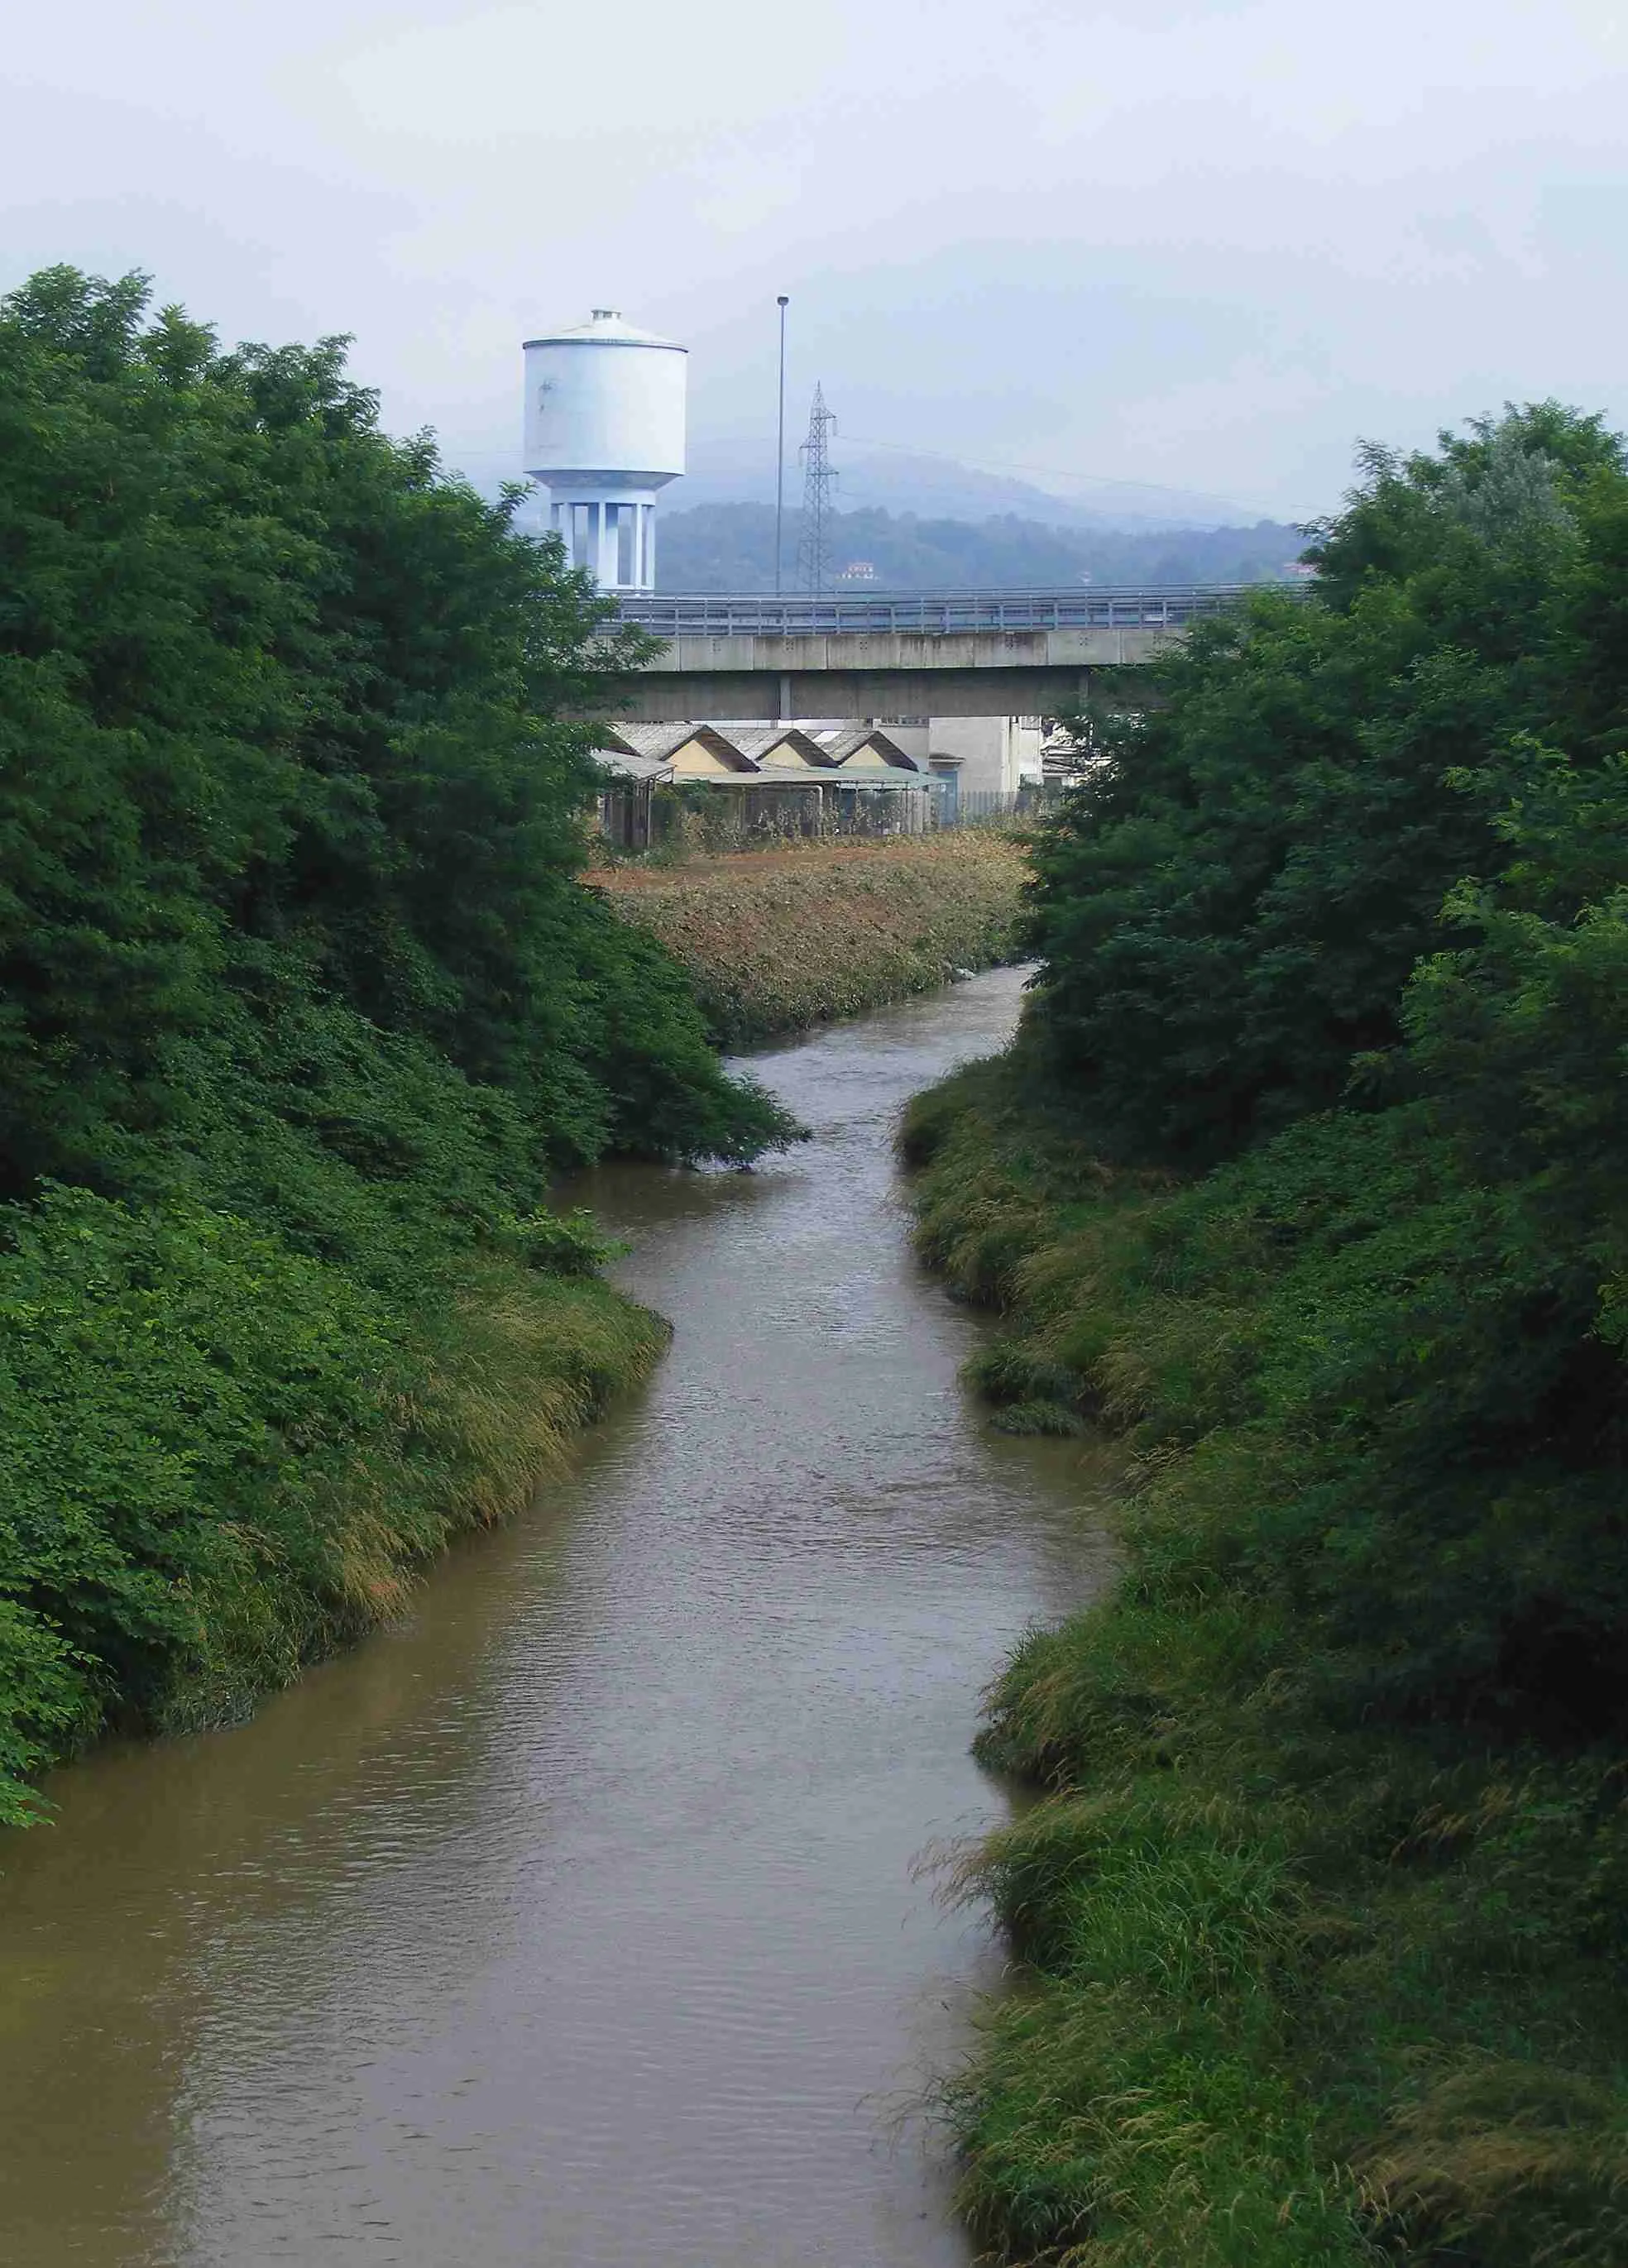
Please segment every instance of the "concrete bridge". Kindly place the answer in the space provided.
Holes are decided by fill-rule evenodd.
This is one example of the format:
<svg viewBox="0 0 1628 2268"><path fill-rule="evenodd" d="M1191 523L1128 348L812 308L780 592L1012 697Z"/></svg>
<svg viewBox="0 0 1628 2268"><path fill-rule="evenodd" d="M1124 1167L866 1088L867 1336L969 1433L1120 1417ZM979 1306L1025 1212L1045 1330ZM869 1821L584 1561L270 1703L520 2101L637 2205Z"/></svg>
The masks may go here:
<svg viewBox="0 0 1628 2268"><path fill-rule="evenodd" d="M1191 621L1234 607L1250 585L1156 589L1087 587L1056 592L939 593L780 597L642 593L620 599L620 616L666 640L663 652L643 667L619 713L630 721L673 722L692 718L781 721L797 717L1048 716L1079 704L1094 669L1141 665L1184 636Z"/></svg>

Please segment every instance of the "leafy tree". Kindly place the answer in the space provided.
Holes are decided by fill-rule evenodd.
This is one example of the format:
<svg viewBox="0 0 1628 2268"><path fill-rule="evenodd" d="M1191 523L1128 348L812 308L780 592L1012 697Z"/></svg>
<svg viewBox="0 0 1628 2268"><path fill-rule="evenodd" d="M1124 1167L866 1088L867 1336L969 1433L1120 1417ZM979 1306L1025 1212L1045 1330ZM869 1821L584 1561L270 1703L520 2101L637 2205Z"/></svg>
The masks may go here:
<svg viewBox="0 0 1628 2268"><path fill-rule="evenodd" d="M1602 602L1620 563L1627 487L1618 444L1588 419L1546 405L1481 425L1433 460L1367 454L1366 483L1315 543L1322 585L1307 602L1263 595L1235 618L1197 626L1185 652L1160 666L1141 708L1097 723L1105 760L1040 845L1033 936L1045 963L1039 1030L1055 1069L1083 1095L1100 1137L1123 1152L1203 1162L1338 1098L1353 1056L1396 1043L1401 989L1416 958L1444 944L1441 901L1460 875L1490 871L1497 785L1487 768L1514 734L1565 718L1586 757L1614 746L1621 713L1610 658L1622 648L1620 616Z"/></svg>
<svg viewBox="0 0 1628 2268"><path fill-rule="evenodd" d="M442 474L431 440L393 441L344 367L343 342L230 352L175 308L149 319L144 278L100 282L57 268L0 303L0 1819L27 1810L18 1778L114 1712L145 1722L211 1721L400 1596L402 1565L525 1488L563 1432L651 1359L659 1332L603 1286L577 1282L600 1248L544 1204L556 1170L612 1151L743 1162L795 1130L761 1088L724 1072L680 970L582 886L593 728L579 723L640 652L558 547L513 532L513 496L492 505Z"/></svg>
<svg viewBox="0 0 1628 2268"><path fill-rule="evenodd" d="M210 333L169 309L148 328L141 279L103 284L54 269L11 297L0 320L0 831L6 887L0 901L0 1187L24 1195L39 1174L103 1175L108 1134L162 1129L172 1108L166 1049L226 1017L232 996L272 1016L292 990L342 1000L378 1028L419 1037L465 1072L515 1097L547 1156L583 1159L615 1144L735 1156L777 1131L772 1112L709 1063L681 986L630 953L607 910L578 888L592 731L558 718L607 694L637 644L605 632L605 608L555 545L511 533L512 498L492 506L441 475L430 441L394 442L378 431L376 401L345 378L342 344L221 353ZM650 1109L664 1049L682 1064L682 1134Z"/></svg>

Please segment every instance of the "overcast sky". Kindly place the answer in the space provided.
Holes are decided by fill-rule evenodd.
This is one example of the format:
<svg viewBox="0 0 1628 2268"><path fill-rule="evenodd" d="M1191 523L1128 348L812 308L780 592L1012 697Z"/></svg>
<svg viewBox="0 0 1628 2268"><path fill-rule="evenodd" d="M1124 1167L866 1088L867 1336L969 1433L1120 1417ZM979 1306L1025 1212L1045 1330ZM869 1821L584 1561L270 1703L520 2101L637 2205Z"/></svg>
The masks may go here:
<svg viewBox="0 0 1628 2268"><path fill-rule="evenodd" d="M2 49L0 286L55 261L112 273L137 266L228 338L356 334L355 364L398 431L435 425L451 458L486 481L517 467L521 338L608 305L691 346L692 431L712 454L772 445L775 292L791 293L792 423L819 376L848 436L939 451L1088 498L1091 475L1204 490L1294 517L1337 497L1358 434L1411 445L1467 414L1551 393L1628 423L1628 4L1594 0L814 0L800 9L752 0L12 0Z"/></svg>

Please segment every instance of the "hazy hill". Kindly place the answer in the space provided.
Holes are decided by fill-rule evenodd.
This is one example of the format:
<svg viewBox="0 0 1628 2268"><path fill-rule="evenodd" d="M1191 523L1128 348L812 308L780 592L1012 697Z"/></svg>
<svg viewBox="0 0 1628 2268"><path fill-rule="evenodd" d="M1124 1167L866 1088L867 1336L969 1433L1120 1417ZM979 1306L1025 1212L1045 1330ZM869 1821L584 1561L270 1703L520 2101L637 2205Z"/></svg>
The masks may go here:
<svg viewBox="0 0 1628 2268"><path fill-rule="evenodd" d="M845 511L872 510L971 520L1012 512L1049 526L1153 529L1247 526L1254 516L1249 509L1213 495L1123 482L1098 481L1057 494L1041 480L962 464L948 457L878 447L847 439L839 431L830 446L839 476L836 499ZM770 504L774 496L774 451L771 438L758 446L744 446L737 436L724 439L693 437L688 474L672 498L685 509L736 502ZM802 471L789 435L785 484L787 504L801 503Z"/></svg>
<svg viewBox="0 0 1628 2268"><path fill-rule="evenodd" d="M851 586L895 589L1058 587L1089 582L1165 585L1276 579L1296 557L1305 541L1294 527L1267 520L1248 527L1128 530L1059 526L1009 514L976 520L866 510L834 514L829 543L834 571L867 562L875 572ZM663 590L757 592L774 588L774 512L771 504L710 504L662 514L658 524L658 585ZM799 514L786 512L784 588L797 590L796 555Z"/></svg>

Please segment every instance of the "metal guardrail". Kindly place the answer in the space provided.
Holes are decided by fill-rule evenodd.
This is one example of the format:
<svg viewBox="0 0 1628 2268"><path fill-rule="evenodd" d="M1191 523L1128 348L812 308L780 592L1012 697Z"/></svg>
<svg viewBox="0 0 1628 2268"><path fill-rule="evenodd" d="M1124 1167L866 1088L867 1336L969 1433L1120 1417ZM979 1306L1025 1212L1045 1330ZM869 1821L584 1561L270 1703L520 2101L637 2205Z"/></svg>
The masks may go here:
<svg viewBox="0 0 1628 2268"><path fill-rule="evenodd" d="M933 635L1128 627L1181 627L1199 617L1220 614L1263 585L1257 584L1167 587L1094 586L1060 590L949 591L877 594L773 595L692 593L625 593L617 600L621 618L660 637L750 635L799 637L905 633ZM1303 582L1266 586L1303 593Z"/></svg>

